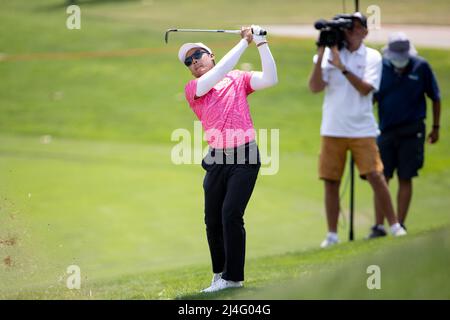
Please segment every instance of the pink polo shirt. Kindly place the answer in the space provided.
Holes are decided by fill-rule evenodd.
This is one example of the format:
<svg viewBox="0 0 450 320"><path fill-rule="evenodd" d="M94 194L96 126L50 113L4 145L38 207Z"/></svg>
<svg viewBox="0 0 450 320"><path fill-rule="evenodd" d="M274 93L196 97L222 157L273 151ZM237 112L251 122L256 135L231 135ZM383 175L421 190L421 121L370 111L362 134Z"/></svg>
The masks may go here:
<svg viewBox="0 0 450 320"><path fill-rule="evenodd" d="M239 146L255 139L255 132L251 118L247 96L255 91L250 87L251 72L246 72L238 70L231 71L206 94L194 100L198 79L190 80L185 88L185 96L190 106L202 124L208 144L213 148L229 148Z"/></svg>

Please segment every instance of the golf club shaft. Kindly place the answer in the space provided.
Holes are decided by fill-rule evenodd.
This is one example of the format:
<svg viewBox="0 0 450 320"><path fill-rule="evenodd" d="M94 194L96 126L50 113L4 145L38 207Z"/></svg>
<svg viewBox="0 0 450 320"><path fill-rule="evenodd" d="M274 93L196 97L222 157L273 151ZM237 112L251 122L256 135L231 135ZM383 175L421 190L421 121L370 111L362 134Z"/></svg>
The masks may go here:
<svg viewBox="0 0 450 320"><path fill-rule="evenodd" d="M223 30L205 29L172 29L169 31L180 32L212 32L227 33L238 34L242 31L238 30Z"/></svg>
<svg viewBox="0 0 450 320"><path fill-rule="evenodd" d="M170 32L202 32L219 33L241 34L241 30L232 30L212 29L168 29L165 34L165 42L168 43L168 37ZM268 33L264 30L261 30L259 34L260 35L265 35Z"/></svg>

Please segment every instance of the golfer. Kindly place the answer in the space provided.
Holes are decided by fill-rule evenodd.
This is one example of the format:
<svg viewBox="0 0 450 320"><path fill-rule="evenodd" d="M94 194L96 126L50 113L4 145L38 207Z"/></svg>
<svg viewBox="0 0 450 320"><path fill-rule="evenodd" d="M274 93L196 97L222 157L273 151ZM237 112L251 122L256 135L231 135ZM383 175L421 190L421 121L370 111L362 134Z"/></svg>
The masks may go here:
<svg viewBox="0 0 450 320"><path fill-rule="evenodd" d="M185 88L185 96L191 108L201 122L210 148L208 153L201 163L206 172L203 183L205 202L205 217L206 231L212 262L213 278L210 286L201 292L213 292L232 287L242 287L244 278L245 246L246 236L243 217L245 209L252 193L260 167L259 151L255 141L255 133L247 99L248 94L274 85L278 82L276 67L265 36L259 36L261 28L257 26L241 28L241 40L216 64L214 55L211 49L202 43L187 43L181 46L178 55L179 60L187 66L195 79L189 81ZM262 60L262 72L248 72L233 69L246 49L254 40Z"/></svg>

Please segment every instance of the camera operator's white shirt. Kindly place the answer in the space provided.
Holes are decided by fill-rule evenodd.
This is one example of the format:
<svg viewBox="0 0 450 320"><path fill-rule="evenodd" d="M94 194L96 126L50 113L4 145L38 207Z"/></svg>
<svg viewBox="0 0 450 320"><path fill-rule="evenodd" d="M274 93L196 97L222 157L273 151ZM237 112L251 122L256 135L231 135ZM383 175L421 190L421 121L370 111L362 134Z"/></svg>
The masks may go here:
<svg viewBox="0 0 450 320"><path fill-rule="evenodd" d="M374 49L368 48L362 43L358 50L351 52L345 48L340 50L340 58L342 62L348 70L372 86L374 90L366 96L361 95L344 76L341 71L329 63L331 51L328 47L325 49L321 67L323 80L327 83L323 105L323 110L321 130L321 136L342 137L376 137L379 133L378 127L373 112L373 104L372 102L373 92L378 90L380 84L382 68L382 59L380 53ZM317 54L314 58L314 64L317 60Z"/></svg>

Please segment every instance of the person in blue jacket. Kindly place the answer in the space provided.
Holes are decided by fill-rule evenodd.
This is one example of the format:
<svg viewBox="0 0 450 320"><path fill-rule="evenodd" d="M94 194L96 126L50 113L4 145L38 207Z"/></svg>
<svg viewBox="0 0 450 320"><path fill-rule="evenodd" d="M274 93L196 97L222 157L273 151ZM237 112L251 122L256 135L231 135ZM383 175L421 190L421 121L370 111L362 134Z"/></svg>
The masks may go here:
<svg viewBox="0 0 450 320"><path fill-rule="evenodd" d="M439 87L435 76L429 64L424 58L417 56L417 52L404 33L395 33L389 36L388 44L383 51L383 62L381 83L379 90L375 95L375 99L378 104L379 126L381 133L378 138L378 145L384 166L384 174L387 180L392 179L395 170L398 177L399 187L397 197L397 217L401 225L405 229L405 222L412 196L412 178L417 176L424 163L424 144L426 137L425 127L426 109L426 97L432 100L433 117L432 128L427 138L429 143L434 144L439 140L440 116L441 105ZM386 235L383 225L383 216L379 216L368 238L373 238Z"/></svg>

